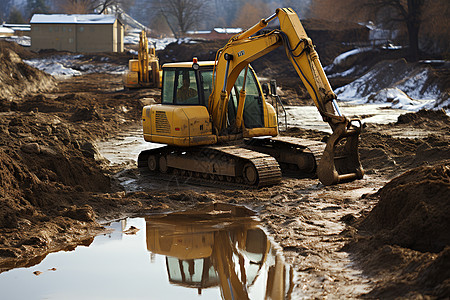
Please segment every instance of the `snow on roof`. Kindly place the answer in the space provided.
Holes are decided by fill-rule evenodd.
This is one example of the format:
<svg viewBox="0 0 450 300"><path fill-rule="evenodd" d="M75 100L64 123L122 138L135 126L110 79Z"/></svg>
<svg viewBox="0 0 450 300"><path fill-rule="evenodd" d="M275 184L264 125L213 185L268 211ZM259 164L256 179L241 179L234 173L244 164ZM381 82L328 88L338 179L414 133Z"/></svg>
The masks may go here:
<svg viewBox="0 0 450 300"><path fill-rule="evenodd" d="M209 34L212 32L209 30L195 30L193 31L188 31L185 33L190 34Z"/></svg>
<svg viewBox="0 0 450 300"><path fill-rule="evenodd" d="M113 24L117 18L113 15L88 14L74 14L70 15L66 14L34 14L29 24L44 23L42 24L55 23L62 23L71 24L75 23L84 24Z"/></svg>
<svg viewBox="0 0 450 300"><path fill-rule="evenodd" d="M242 30L242 28L214 28L214 32L215 30L217 33L234 34L240 33Z"/></svg>
<svg viewBox="0 0 450 300"><path fill-rule="evenodd" d="M30 25L28 24L17 24L9 23L5 23L4 22L3 27L7 27L12 28L12 27L17 28L15 27L20 28L18 27L26 28L30 28Z"/></svg>

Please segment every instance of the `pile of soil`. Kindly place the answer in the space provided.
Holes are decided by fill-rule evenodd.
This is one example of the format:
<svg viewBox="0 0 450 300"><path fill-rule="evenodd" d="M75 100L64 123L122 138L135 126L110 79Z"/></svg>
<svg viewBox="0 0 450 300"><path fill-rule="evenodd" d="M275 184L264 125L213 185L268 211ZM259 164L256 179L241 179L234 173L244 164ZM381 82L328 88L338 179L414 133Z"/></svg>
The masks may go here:
<svg viewBox="0 0 450 300"><path fill-rule="evenodd" d="M450 138L450 117L442 110L436 111L426 110L422 110L416 113L409 113L400 115L394 127L390 124L381 125L373 124L366 125L361 135L360 156L363 166L368 174L377 174L382 172L395 177L400 172L426 164L431 165L441 161L450 160L450 146L448 142ZM425 138L394 138L392 135L398 132L426 133Z"/></svg>
<svg viewBox="0 0 450 300"><path fill-rule="evenodd" d="M109 213L120 216L125 210L116 209L123 203L128 203L129 209L134 209L133 200L123 199L123 195L114 183L111 172L104 167L105 162L98 151L95 140L115 134L123 126L140 118L142 104L138 99L149 93L121 91L111 95L111 86L121 85L119 76L115 75L113 85L107 75L92 74L82 78L74 78L57 82L54 78L23 63L20 57L14 52L15 44L3 42L1 51L2 65L0 69L2 95L9 98L1 100L0 137L0 228L0 272L15 266L34 264L37 260L31 258L75 244L86 238L91 239L93 234L103 229L96 222L97 217ZM27 51L21 51L20 55L31 56Z"/></svg>
<svg viewBox="0 0 450 300"><path fill-rule="evenodd" d="M14 47L8 47L11 43L0 41L0 59L2 63L0 66L0 111L4 110L10 104L7 102L14 98L30 94L34 92L43 92L48 91L56 86L56 82L52 77L45 73L27 65L22 60L18 54L14 51Z"/></svg>
<svg viewBox="0 0 450 300"><path fill-rule="evenodd" d="M445 229L450 228L450 220L448 216L450 212L450 202L448 201L450 193L450 161L432 166L424 166L413 169L392 180L376 193L380 199L378 203L366 218L359 223L359 228L378 234L377 238L388 244L397 245L417 251L438 253L450 244L450 232Z"/></svg>
<svg viewBox="0 0 450 300"><path fill-rule="evenodd" d="M423 166L412 169L392 180L371 197L375 197L378 201L377 205L366 216L359 219L354 225L360 231L344 249L356 255L364 271L369 275L377 277L379 281L377 287L369 293L367 297L411 297L420 294L441 298L449 295L450 289L450 231L450 220L448 216L450 212L450 160L431 166Z"/></svg>

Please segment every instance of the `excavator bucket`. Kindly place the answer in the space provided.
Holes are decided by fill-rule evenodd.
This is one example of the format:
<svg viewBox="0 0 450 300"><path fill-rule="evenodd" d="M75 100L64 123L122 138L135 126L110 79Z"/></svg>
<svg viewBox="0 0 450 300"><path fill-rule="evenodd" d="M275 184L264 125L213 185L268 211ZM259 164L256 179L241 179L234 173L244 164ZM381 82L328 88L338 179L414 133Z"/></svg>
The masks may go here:
<svg viewBox="0 0 450 300"><path fill-rule="evenodd" d="M359 137L361 130L361 121L358 119L347 122L338 124L333 133L329 138L323 154L318 165L317 170L318 179L325 185L331 185L363 178L364 172L360 162L358 149ZM355 121L359 122L359 126L351 125Z"/></svg>

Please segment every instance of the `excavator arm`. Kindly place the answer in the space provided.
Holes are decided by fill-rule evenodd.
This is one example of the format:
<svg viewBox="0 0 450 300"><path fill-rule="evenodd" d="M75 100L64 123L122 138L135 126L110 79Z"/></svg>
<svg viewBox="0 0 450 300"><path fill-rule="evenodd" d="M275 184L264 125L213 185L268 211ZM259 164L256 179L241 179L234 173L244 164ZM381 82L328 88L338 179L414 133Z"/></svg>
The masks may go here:
<svg viewBox="0 0 450 300"><path fill-rule="evenodd" d="M311 40L307 35L296 13L291 8L279 8L273 15L241 33L231 38L227 44L217 52L214 73L215 82L214 89L209 98L209 110L215 131L219 135L225 130L227 117L227 108L229 95L240 73L249 63L283 45L288 57L314 102L324 121L328 122L333 132L328 141L324 152L317 167L317 173L320 181L326 185L362 178L364 173L359 160L358 147L358 141L361 130L361 123L359 119L351 120L342 115L336 101L336 96L331 87L325 74ZM243 125L242 118L245 97L245 82L240 94L235 126L238 132ZM261 35L252 36L277 17L280 23L280 28ZM345 142L337 154L337 145L344 138Z"/></svg>

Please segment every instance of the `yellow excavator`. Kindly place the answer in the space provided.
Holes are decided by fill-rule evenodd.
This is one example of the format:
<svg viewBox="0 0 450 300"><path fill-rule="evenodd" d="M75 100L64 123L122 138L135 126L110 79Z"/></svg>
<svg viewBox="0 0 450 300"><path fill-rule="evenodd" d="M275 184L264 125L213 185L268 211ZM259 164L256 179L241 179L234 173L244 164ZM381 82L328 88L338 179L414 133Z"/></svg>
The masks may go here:
<svg viewBox="0 0 450 300"><path fill-rule="evenodd" d="M260 298L278 300L291 299L294 286L294 272L292 268L285 264L284 260L271 244L263 230L259 226L259 222L251 216L237 216L235 212L244 209L226 204L217 203L189 212L181 212L158 216L146 216L146 236L147 250L152 253L166 256L166 264L168 279L171 284L188 288L196 288L200 295L204 289L219 287L223 300Z"/></svg>
<svg viewBox="0 0 450 300"><path fill-rule="evenodd" d="M190 62L164 64L161 104L145 106L142 115L144 139L149 142L167 145L141 152L138 158L138 167L148 169L153 172L165 173L216 182L221 181L260 187L280 183L282 171L295 171L300 175L309 174L317 177L325 186L362 178L364 173L359 160L358 144L361 127L361 119L349 119L341 114L333 91L327 79L311 40L307 35L296 13L291 8L279 8L274 14L230 39L224 47L218 50L215 60L200 62L195 58ZM278 137L277 111L267 102L255 73L249 64L256 59L271 52L279 46L284 46L287 55L309 93L324 121L329 123L332 133L326 144L320 142L290 137ZM280 28L258 35L254 35L278 17Z"/></svg>
<svg viewBox="0 0 450 300"><path fill-rule="evenodd" d="M138 59L133 59L129 60L129 70L123 75L122 79L124 87L129 89L140 88L160 88L161 86L162 71L159 65L159 60L155 53L155 48L148 48L148 40L145 31L140 32L138 55Z"/></svg>

